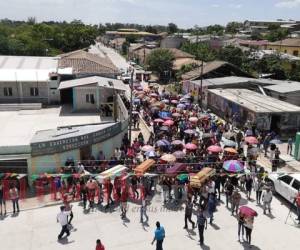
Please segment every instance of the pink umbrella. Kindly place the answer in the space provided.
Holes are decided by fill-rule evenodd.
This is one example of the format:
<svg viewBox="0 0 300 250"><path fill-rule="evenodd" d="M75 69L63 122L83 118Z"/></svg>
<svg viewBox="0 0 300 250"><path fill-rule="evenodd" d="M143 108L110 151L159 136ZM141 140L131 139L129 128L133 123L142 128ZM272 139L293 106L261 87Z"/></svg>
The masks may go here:
<svg viewBox="0 0 300 250"><path fill-rule="evenodd" d="M213 146L210 146L206 149L209 151L214 153L218 153L222 152L222 148L221 147L216 145L211 145Z"/></svg>
<svg viewBox="0 0 300 250"><path fill-rule="evenodd" d="M150 96L152 97L156 97L159 96L155 93L151 93Z"/></svg>
<svg viewBox="0 0 300 250"><path fill-rule="evenodd" d="M255 137L251 136L247 137L245 137L245 142L246 142L250 144L257 144L258 142L258 141Z"/></svg>
<svg viewBox="0 0 300 250"><path fill-rule="evenodd" d="M164 120L172 120L172 118L170 117L163 117Z"/></svg>
<svg viewBox="0 0 300 250"><path fill-rule="evenodd" d="M189 150L196 150L197 149L197 145L196 145L192 143L189 143L185 145L185 148Z"/></svg>
<svg viewBox="0 0 300 250"><path fill-rule="evenodd" d="M190 117L189 120L191 122L197 122L198 120L198 118L196 117Z"/></svg>
<svg viewBox="0 0 300 250"><path fill-rule="evenodd" d="M150 145L145 145L140 149L143 149L141 150L145 152L150 151L154 151L154 147Z"/></svg>
<svg viewBox="0 0 300 250"><path fill-rule="evenodd" d="M258 215L256 211L253 209L247 206L241 206L239 210L240 210L240 213L247 217L253 217Z"/></svg>
<svg viewBox="0 0 300 250"><path fill-rule="evenodd" d="M176 100L171 100L172 105L173 104L177 104L179 102Z"/></svg>
<svg viewBox="0 0 300 250"><path fill-rule="evenodd" d="M165 121L162 119L158 118L153 121L156 123L163 123Z"/></svg>
<svg viewBox="0 0 300 250"><path fill-rule="evenodd" d="M165 126L173 126L174 125L174 121L172 120L167 120L162 124Z"/></svg>

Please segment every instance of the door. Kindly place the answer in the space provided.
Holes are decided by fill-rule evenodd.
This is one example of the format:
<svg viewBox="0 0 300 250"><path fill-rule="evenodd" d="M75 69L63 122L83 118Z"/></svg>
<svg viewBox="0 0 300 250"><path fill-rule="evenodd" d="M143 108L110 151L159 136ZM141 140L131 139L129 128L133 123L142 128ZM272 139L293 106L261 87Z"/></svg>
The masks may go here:
<svg viewBox="0 0 300 250"><path fill-rule="evenodd" d="M91 146L87 146L80 148L80 157L81 161L86 161L91 159L92 150Z"/></svg>

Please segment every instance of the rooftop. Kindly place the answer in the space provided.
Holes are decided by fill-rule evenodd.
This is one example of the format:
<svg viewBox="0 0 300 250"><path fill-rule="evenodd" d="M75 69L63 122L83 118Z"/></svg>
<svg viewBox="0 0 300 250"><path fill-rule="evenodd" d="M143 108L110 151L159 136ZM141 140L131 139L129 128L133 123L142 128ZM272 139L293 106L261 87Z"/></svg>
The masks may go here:
<svg viewBox="0 0 300 250"><path fill-rule="evenodd" d="M88 114L72 113L65 107L52 107L50 108L35 110L5 111L0 111L0 121L1 119L0 128L0 153L2 153L1 147L20 146L29 146L31 140L33 136L37 131L44 130L55 129L61 126L80 125L84 124L99 123L101 122L101 117L97 114Z"/></svg>
<svg viewBox="0 0 300 250"><path fill-rule="evenodd" d="M280 93L289 93L296 92L300 91L300 82L295 82L285 81L282 83L277 85L273 85L264 87L266 89Z"/></svg>
<svg viewBox="0 0 300 250"><path fill-rule="evenodd" d="M44 82L48 81L51 73L55 73L57 69L37 69L39 70L31 69L15 69L17 70L11 69L0 69L0 81L5 82Z"/></svg>
<svg viewBox="0 0 300 250"><path fill-rule="evenodd" d="M289 39L285 39L280 41L272 42L270 42L269 45L287 46L294 47L300 47L300 38L287 38Z"/></svg>
<svg viewBox="0 0 300 250"><path fill-rule="evenodd" d="M295 112L300 113L300 107L279 100L271 97L260 94L256 92L245 89L210 89L209 92L222 97L228 100L257 113L274 113Z"/></svg>

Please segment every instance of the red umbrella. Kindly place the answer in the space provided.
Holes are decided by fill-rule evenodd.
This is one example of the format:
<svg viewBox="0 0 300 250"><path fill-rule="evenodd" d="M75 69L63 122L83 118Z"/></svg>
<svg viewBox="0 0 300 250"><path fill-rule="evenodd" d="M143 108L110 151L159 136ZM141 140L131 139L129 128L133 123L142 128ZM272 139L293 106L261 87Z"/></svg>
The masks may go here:
<svg viewBox="0 0 300 250"><path fill-rule="evenodd" d="M156 123L163 123L165 121L162 119L158 118L153 121Z"/></svg>
<svg viewBox="0 0 300 250"><path fill-rule="evenodd" d="M247 217L253 217L258 215L256 211L251 208L247 206L241 206L239 210L240 210L240 213Z"/></svg>
<svg viewBox="0 0 300 250"><path fill-rule="evenodd" d="M162 124L165 126L173 126L174 125L174 121L172 120L167 120Z"/></svg>
<svg viewBox="0 0 300 250"><path fill-rule="evenodd" d="M210 146L206 149L209 151L214 153L218 153L222 152L222 148L221 147L216 145L211 145L213 146Z"/></svg>
<svg viewBox="0 0 300 250"><path fill-rule="evenodd" d="M186 149L191 150L196 150L197 149L197 145L196 145L192 143L187 143L185 146Z"/></svg>
<svg viewBox="0 0 300 250"><path fill-rule="evenodd" d="M258 141L255 137L251 136L247 137L245 137L245 142L246 142L250 144L257 144L258 142Z"/></svg>

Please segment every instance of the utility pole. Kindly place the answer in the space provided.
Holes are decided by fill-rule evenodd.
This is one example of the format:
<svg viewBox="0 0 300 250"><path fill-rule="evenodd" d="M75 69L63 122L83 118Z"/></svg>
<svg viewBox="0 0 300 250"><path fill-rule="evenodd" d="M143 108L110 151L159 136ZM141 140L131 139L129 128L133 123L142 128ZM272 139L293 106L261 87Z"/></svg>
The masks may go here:
<svg viewBox="0 0 300 250"><path fill-rule="evenodd" d="M132 130L132 113L133 109L132 111L133 94L133 84L134 68L131 73L130 86L130 102L129 119L129 140L131 146Z"/></svg>
<svg viewBox="0 0 300 250"><path fill-rule="evenodd" d="M203 105L203 88L202 90L203 86L203 65L204 67L203 63L203 59L202 58L201 67L201 71L200 86L201 95L200 98L200 107L202 111Z"/></svg>

